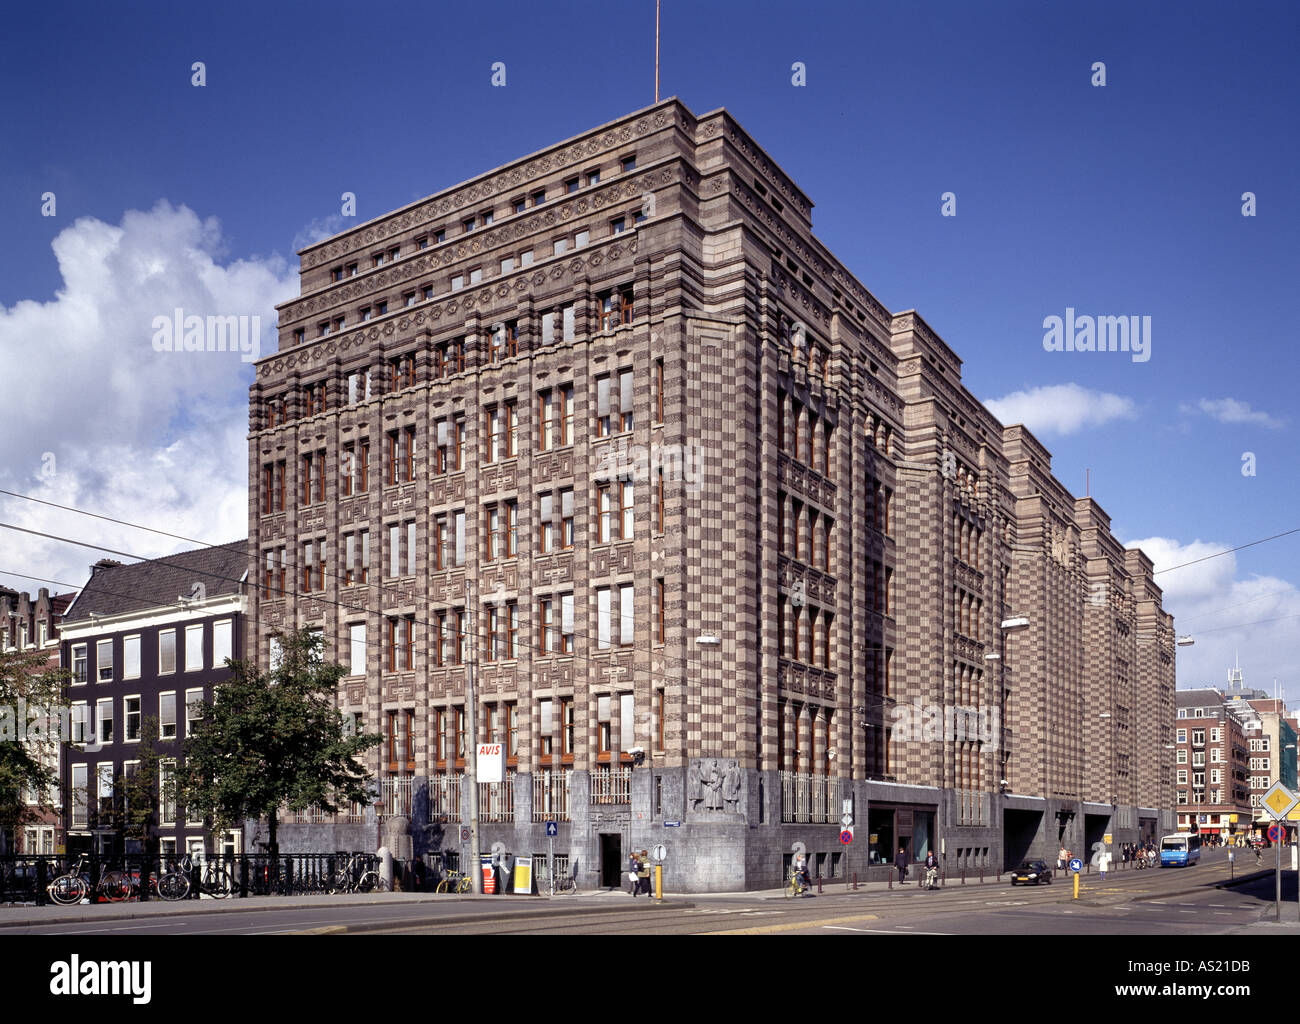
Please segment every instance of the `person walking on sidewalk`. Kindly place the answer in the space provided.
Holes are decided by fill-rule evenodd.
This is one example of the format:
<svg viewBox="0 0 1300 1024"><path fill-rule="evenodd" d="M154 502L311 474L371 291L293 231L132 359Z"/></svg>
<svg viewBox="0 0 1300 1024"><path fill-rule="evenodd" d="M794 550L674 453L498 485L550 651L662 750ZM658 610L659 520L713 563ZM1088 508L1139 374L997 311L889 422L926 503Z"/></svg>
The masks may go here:
<svg viewBox="0 0 1300 1024"><path fill-rule="evenodd" d="M925 878L925 889L931 889L939 888L937 883L939 870L938 860L933 850L929 850L925 862L926 873Z"/></svg>
<svg viewBox="0 0 1300 1024"><path fill-rule="evenodd" d="M900 846L899 851L895 859L895 866L898 872L900 885L905 884L906 873L907 869L907 856L905 848Z"/></svg>
<svg viewBox="0 0 1300 1024"><path fill-rule="evenodd" d="M635 898L640 892L639 876L640 862L637 852L633 851L629 856L628 871L628 878L631 884L631 895Z"/></svg>
<svg viewBox="0 0 1300 1024"><path fill-rule="evenodd" d="M638 890L649 897L651 896L649 855L647 850L641 850L639 857L639 865L636 872L638 880Z"/></svg>

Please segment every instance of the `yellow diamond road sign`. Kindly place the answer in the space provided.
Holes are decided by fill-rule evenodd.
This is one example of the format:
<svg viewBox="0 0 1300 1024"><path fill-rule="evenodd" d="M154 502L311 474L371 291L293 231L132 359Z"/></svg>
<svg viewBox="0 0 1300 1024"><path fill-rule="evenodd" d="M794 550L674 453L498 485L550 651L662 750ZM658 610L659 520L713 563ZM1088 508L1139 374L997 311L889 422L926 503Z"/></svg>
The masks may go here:
<svg viewBox="0 0 1300 1024"><path fill-rule="evenodd" d="M1261 801L1275 819L1283 819L1288 813L1300 800L1289 790L1279 782L1270 787L1263 797Z"/></svg>

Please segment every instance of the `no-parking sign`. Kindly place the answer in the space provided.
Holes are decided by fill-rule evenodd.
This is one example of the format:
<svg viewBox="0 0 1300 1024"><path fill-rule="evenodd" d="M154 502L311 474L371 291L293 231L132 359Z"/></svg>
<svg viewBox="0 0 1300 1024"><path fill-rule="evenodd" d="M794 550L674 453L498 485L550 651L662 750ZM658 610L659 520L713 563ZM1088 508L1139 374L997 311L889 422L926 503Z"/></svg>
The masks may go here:
<svg viewBox="0 0 1300 1024"><path fill-rule="evenodd" d="M847 845L852 842L854 833L852 827L844 827L840 833L840 841L843 845Z"/></svg>

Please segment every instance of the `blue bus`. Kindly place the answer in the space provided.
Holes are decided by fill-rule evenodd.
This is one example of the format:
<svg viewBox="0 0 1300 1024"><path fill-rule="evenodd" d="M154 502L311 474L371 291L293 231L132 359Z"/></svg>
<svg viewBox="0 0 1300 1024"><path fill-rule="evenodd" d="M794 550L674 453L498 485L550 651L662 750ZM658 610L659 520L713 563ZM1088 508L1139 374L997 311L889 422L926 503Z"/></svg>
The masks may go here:
<svg viewBox="0 0 1300 1024"><path fill-rule="evenodd" d="M1160 844L1160 867L1191 866L1200 860L1202 841L1199 833L1185 833L1162 837Z"/></svg>

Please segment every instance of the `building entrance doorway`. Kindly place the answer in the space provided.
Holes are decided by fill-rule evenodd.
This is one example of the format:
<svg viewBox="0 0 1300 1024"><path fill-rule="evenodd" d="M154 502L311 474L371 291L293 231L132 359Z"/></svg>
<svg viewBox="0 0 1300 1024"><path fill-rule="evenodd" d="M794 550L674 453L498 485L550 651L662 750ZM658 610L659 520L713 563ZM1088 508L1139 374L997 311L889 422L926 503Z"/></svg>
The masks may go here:
<svg viewBox="0 0 1300 1024"><path fill-rule="evenodd" d="M601 887L621 888L623 870L621 846L622 834L599 833L601 857Z"/></svg>

